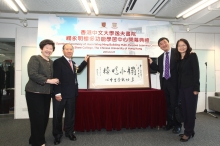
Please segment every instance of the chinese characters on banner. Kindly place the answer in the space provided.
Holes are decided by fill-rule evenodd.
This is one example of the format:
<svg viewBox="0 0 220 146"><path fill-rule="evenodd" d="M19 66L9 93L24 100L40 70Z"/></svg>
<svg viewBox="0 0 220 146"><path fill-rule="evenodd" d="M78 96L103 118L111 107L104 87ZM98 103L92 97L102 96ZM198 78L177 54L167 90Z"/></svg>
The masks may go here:
<svg viewBox="0 0 220 146"><path fill-rule="evenodd" d="M96 60L95 63L95 85L142 85L143 83L143 65L142 60Z"/></svg>
<svg viewBox="0 0 220 146"><path fill-rule="evenodd" d="M77 41L86 42L90 41L95 42L129 42L136 42L149 43L149 38L138 37L136 36L136 32L128 31L106 31L98 30L100 31L92 30L81 30L81 35L79 36L66 36L66 40L69 41ZM117 46L119 46L118 44Z"/></svg>
<svg viewBox="0 0 220 146"><path fill-rule="evenodd" d="M104 51L101 53L115 53L116 50L142 50L142 47L150 46L149 42L149 38L140 37L136 36L136 32L128 31L106 31L98 30L100 31L92 30L81 30L81 34L78 36L66 36L66 41L70 41L74 42L72 43L75 47L75 49L100 49ZM139 44L134 44L134 43L138 43Z"/></svg>
<svg viewBox="0 0 220 146"><path fill-rule="evenodd" d="M51 56L60 56L62 51L62 46L67 43L73 44L74 50L74 56L79 57L83 57L88 54L93 55L144 55L157 56L161 54L161 50L158 46L157 42L160 37L169 37L170 43L174 42L174 34L171 26L169 22L163 21L132 20L126 19L114 19L92 18L63 17L47 16L40 16L38 22L38 37L37 44L39 44L41 40L51 38L55 43L55 50ZM39 48L36 52L40 52Z"/></svg>

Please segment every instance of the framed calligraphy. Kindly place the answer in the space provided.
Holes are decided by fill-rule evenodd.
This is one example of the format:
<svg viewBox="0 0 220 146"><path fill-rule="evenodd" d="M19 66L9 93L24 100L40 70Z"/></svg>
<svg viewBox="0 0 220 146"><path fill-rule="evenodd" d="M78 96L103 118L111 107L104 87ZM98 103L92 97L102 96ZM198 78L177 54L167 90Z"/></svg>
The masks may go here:
<svg viewBox="0 0 220 146"><path fill-rule="evenodd" d="M138 89L151 88L150 72L149 65L148 55L88 55L90 56L88 61L87 74L87 89Z"/></svg>

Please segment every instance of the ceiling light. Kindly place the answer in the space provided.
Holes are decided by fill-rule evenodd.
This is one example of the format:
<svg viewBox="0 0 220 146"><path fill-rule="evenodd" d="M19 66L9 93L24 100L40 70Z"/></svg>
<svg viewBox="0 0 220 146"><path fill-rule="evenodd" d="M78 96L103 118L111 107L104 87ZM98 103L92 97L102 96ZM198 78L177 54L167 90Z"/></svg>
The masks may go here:
<svg viewBox="0 0 220 146"><path fill-rule="evenodd" d="M184 19L185 18L186 18L190 16L204 8L208 6L217 1L219 0L203 0L198 3L194 5L188 9L177 15L176 18L180 18L182 15Z"/></svg>
<svg viewBox="0 0 220 146"><path fill-rule="evenodd" d="M208 1L207 1L204 3L200 5L194 9L187 13L183 15L183 18L186 18L201 10L206 7L212 4L217 1L219 0L210 0Z"/></svg>
<svg viewBox="0 0 220 146"><path fill-rule="evenodd" d="M92 13L91 12L91 11L88 4L87 0L81 0L88 14Z"/></svg>
<svg viewBox="0 0 220 146"><path fill-rule="evenodd" d="M14 11L18 12L19 11L17 7L12 0L5 0L5 1Z"/></svg>
<svg viewBox="0 0 220 146"><path fill-rule="evenodd" d="M27 11L27 10L23 4L20 0L15 0L15 1L22 10L22 11L26 13Z"/></svg>
<svg viewBox="0 0 220 146"><path fill-rule="evenodd" d="M8 48L0 48L0 50L7 51L8 51Z"/></svg>
<svg viewBox="0 0 220 146"><path fill-rule="evenodd" d="M98 11L97 5L95 0L90 0L95 13L97 16L99 13L99 9Z"/></svg>
<svg viewBox="0 0 220 146"><path fill-rule="evenodd" d="M178 18L182 16L188 12L194 9L200 5L206 2L207 1L209 0L203 0L198 3L194 5L188 9L177 15L176 18Z"/></svg>
<svg viewBox="0 0 220 146"><path fill-rule="evenodd" d="M188 27L186 29L188 33L190 30L190 28Z"/></svg>
<svg viewBox="0 0 220 146"><path fill-rule="evenodd" d="M0 56L5 56L5 54L0 54Z"/></svg>

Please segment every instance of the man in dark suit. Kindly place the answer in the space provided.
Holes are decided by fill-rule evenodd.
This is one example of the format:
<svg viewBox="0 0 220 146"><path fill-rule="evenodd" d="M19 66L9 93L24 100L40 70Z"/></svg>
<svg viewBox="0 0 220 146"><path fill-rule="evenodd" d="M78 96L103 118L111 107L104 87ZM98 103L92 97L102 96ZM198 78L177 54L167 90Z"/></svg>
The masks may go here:
<svg viewBox="0 0 220 146"><path fill-rule="evenodd" d="M60 143L60 140L63 134L62 122L63 112L65 108L65 110L64 129L66 137L69 137L69 139L75 141L76 139L75 135L73 133L74 129L75 117L75 113L76 99L78 95L78 90L77 73L79 73L84 69L87 64L87 62L88 56L86 56L83 62L78 66L72 61L72 57L74 52L73 46L70 44L65 44L63 47L63 52L64 56L61 57L54 61L53 67L54 71L54 77L58 78L60 82L60 84L54 87L55 98L53 100L53 135L55 139L54 142L55 146L56 145Z"/></svg>
<svg viewBox="0 0 220 146"><path fill-rule="evenodd" d="M165 52L159 56L158 59L158 65L155 63L150 59L150 68L159 72L160 74L160 81L161 89L164 90L166 99L167 111L167 124L164 128L165 130L169 130L173 128L172 132L176 134L180 133L181 129L181 123L177 122L177 121L174 115L174 110L175 108L178 104L178 89L177 84L178 86L178 81L177 74L178 76L177 69L177 64L176 53L176 49L171 48L168 39L164 37L163 37L158 40L158 46Z"/></svg>

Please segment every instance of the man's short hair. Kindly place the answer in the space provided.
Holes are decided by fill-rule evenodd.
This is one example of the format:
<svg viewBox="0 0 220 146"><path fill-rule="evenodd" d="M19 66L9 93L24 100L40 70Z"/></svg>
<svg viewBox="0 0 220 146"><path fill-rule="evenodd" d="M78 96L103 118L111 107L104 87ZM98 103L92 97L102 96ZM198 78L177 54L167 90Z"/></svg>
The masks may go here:
<svg viewBox="0 0 220 146"><path fill-rule="evenodd" d="M159 43L163 40L165 39L166 40L169 42L168 38L164 37L161 37L158 41L158 45L159 47Z"/></svg>
<svg viewBox="0 0 220 146"><path fill-rule="evenodd" d="M65 45L71 45L74 50L74 47L72 45L73 44L67 43L63 45L62 49L64 50Z"/></svg>

